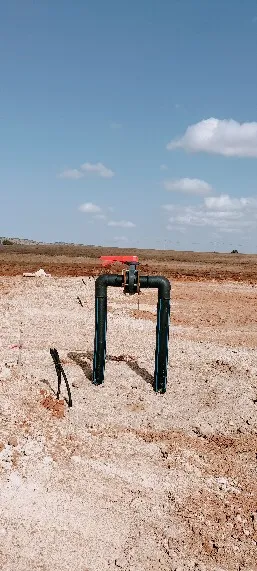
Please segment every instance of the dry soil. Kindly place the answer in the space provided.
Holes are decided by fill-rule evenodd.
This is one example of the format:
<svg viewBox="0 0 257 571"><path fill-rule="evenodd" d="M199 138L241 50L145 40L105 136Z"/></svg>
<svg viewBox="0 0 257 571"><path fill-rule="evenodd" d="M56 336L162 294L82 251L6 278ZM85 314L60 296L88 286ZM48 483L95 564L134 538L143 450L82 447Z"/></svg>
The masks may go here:
<svg viewBox="0 0 257 571"><path fill-rule="evenodd" d="M172 303L167 394L157 396L152 389L155 341L156 293L143 291L138 311L136 297L128 298L116 289L109 291L107 357L105 383L98 388L92 385L92 352L94 332L94 279L86 278L84 286L80 277L24 278L16 276L0 278L0 564L1 571L183 571L255 571L257 567L257 435L257 346L256 286L252 283L172 281ZM49 348L57 347L71 387L73 406L68 409L64 384L60 400L56 401L57 379Z"/></svg>

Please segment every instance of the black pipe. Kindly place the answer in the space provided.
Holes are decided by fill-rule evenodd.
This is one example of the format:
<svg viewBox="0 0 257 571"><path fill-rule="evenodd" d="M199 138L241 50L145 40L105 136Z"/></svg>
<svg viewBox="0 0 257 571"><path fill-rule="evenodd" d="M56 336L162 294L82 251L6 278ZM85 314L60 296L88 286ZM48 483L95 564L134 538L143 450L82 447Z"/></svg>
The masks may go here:
<svg viewBox="0 0 257 571"><path fill-rule="evenodd" d="M93 383L98 385L104 381L106 350L107 315L107 286L118 287L122 287L122 276L118 275L105 274L98 277L95 282L95 334L94 349L93 372Z"/></svg>
<svg viewBox="0 0 257 571"><path fill-rule="evenodd" d="M140 288L158 288L157 318L156 337L155 364L154 383L154 391L163 393L166 391L167 379L168 351L169 331L170 309L170 290L171 288L169 280L161 276L140 276ZM122 276L117 274L106 274L98 277L95 283L95 336L94 351L93 374L93 380L94 384L101 384L104 380L106 349L107 315L107 286L118 287L122 287Z"/></svg>
<svg viewBox="0 0 257 571"><path fill-rule="evenodd" d="M169 281L167 278L160 276L142 276L140 280L140 286L150 288L158 288L157 320L156 333L155 365L154 380L154 388L155 392L166 393L167 379L168 353L169 332L170 312L170 294L171 286Z"/></svg>

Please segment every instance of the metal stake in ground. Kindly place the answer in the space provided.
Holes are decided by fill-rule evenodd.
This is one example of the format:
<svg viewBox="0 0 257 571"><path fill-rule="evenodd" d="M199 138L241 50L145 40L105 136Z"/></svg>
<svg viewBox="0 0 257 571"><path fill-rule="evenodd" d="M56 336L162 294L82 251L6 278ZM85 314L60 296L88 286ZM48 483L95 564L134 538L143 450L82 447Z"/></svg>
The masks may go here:
<svg viewBox="0 0 257 571"><path fill-rule="evenodd" d="M72 408L72 400L71 393L68 381L65 373L61 364L58 352L55 348L50 348L50 353L52 357L54 362L57 375L58 383L57 395L56 395L58 400L59 400L61 385L61 376L63 375L64 380L66 385L68 396L68 406Z"/></svg>

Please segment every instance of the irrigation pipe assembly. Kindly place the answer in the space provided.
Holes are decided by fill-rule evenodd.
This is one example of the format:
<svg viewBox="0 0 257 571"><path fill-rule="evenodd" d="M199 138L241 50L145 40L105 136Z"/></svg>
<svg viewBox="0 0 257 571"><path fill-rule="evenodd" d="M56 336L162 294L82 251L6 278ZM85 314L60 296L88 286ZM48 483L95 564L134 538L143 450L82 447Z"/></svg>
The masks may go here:
<svg viewBox="0 0 257 571"><path fill-rule="evenodd" d="M104 379L106 352L107 314L107 287L123 287L125 293L132 295L139 292L141 288L145 288L158 289L157 319L156 334L154 385L155 392L165 393L167 384L168 349L169 333L170 309L170 293L171 287L168 279L161 276L139 276L138 268L138 259L134 256L124 256L122 257L105 257L106 262L111 258L111 262L116 261L123 262L130 266L128 270L123 270L122 275L116 274L103 274L98 277L95 282L95 333L94 348L93 371L93 380L94 384L98 385L103 383Z"/></svg>

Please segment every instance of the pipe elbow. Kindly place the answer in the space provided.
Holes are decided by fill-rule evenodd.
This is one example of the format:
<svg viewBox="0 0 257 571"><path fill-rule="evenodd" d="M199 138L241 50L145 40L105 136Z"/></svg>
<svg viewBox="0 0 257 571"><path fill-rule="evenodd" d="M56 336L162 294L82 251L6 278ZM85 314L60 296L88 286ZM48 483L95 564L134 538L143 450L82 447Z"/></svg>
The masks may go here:
<svg viewBox="0 0 257 571"><path fill-rule="evenodd" d="M107 296L107 292L108 278L109 277L108 274L100 274L102 275L98 276L95 282L95 293L97 297L103 297Z"/></svg>
<svg viewBox="0 0 257 571"><path fill-rule="evenodd" d="M166 278L162 276L148 276L145 278L145 282L143 282L143 277L142 280L142 286L145 287L150 288L154 288L158 289L159 295L161 298L169 300L170 298L170 294L171 286L170 281Z"/></svg>
<svg viewBox="0 0 257 571"><path fill-rule="evenodd" d="M169 280L163 276L157 276L158 284L158 289L160 293L160 296L165 299L170 299L170 297L171 285Z"/></svg>
<svg viewBox="0 0 257 571"><path fill-rule="evenodd" d="M102 274L100 275L99 275L95 281L95 284L100 286L100 285L102 286L107 285L108 277L109 277L108 274Z"/></svg>
<svg viewBox="0 0 257 571"><path fill-rule="evenodd" d="M107 288L108 286L117 287L121 287L122 285L122 279L123 281L122 275L114 274L102 274L96 279L95 284L95 293L96 297L106 297L107 295Z"/></svg>

